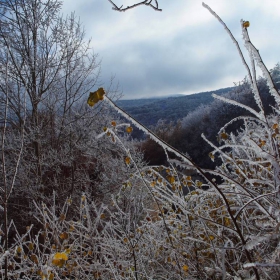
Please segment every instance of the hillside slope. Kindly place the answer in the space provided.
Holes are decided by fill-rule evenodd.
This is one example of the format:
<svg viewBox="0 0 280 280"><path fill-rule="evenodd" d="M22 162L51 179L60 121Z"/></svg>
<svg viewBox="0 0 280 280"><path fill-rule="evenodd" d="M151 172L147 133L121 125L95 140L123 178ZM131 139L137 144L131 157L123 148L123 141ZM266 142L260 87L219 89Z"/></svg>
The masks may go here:
<svg viewBox="0 0 280 280"><path fill-rule="evenodd" d="M137 120L146 126L153 126L157 124L158 120L162 119L170 121L176 121L183 118L189 113L193 111L201 105L203 104L205 105L211 103L213 100L212 93L219 95L232 91L235 87L228 87L230 88L225 88L214 91L203 92L195 94L177 97L159 98L144 99L128 100L120 100L115 103L119 106L132 116Z"/></svg>

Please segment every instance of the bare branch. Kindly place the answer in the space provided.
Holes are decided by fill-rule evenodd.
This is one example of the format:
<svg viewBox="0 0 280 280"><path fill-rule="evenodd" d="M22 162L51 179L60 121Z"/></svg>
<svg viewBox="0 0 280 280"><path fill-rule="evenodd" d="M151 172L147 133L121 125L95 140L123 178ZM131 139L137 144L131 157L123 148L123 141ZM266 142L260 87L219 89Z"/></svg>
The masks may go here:
<svg viewBox="0 0 280 280"><path fill-rule="evenodd" d="M124 7L122 5L118 7L113 1L109 0L108 0L112 5L113 6L112 9L119 12L125 12L127 10L135 8L142 5L145 5L150 7L156 11L161 11L163 10L158 7L158 1L156 0L145 0L134 4L130 6Z"/></svg>

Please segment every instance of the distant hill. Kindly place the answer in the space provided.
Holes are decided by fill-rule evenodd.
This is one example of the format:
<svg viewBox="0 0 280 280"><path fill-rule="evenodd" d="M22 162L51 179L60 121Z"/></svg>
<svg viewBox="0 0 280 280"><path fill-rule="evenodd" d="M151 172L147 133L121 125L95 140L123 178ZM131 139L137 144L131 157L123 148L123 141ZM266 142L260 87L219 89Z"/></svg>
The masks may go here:
<svg viewBox="0 0 280 280"><path fill-rule="evenodd" d="M190 95L175 97L168 97L143 99L127 100L120 100L115 103L141 123L148 127L153 126L157 124L158 120L163 119L170 121L176 121L186 116L189 112L193 111L202 104L207 104L213 101L212 93L219 95L232 91L235 87L228 87L230 88L225 88L214 91L203 92Z"/></svg>

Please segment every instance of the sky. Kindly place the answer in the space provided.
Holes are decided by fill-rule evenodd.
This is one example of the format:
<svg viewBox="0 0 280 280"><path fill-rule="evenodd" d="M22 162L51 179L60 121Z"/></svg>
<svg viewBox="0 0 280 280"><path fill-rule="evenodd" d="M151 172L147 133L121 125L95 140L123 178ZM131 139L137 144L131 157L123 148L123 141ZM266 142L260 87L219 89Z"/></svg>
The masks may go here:
<svg viewBox="0 0 280 280"><path fill-rule="evenodd" d="M114 84L118 86L123 95L122 99L133 99L182 94L190 94L233 86L243 80L247 74L236 48L223 26L202 5L202 1L196 0L157 0L162 12L155 11L149 7L143 6L123 12L114 11L109 1L105 0L64 0L62 11L64 15L74 12L80 19L85 29L87 39L91 39L91 45L95 53L97 53L101 61L101 72L100 81L105 88L109 86L112 79ZM240 19L251 21L248 30L252 43L257 47L268 69L273 68L280 60L280 0L205 0L204 2L222 18L238 41L249 63L249 60L242 39ZM115 0L116 5L128 5L138 2L135 0ZM261 76L261 71L256 73Z"/></svg>

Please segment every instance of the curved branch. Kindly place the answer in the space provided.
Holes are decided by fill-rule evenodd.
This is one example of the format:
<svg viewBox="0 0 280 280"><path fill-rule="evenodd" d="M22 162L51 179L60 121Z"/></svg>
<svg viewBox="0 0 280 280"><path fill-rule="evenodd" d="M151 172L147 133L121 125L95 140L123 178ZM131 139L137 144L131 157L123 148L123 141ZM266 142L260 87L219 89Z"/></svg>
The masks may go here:
<svg viewBox="0 0 280 280"><path fill-rule="evenodd" d="M158 7L158 1L156 0L145 0L134 4L130 6L128 6L124 8L123 5L122 5L118 7L113 1L109 0L108 0L112 5L113 6L112 9L119 12L125 12L127 10L135 8L142 5L148 6L155 10L156 11L161 11L163 10Z"/></svg>

